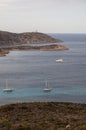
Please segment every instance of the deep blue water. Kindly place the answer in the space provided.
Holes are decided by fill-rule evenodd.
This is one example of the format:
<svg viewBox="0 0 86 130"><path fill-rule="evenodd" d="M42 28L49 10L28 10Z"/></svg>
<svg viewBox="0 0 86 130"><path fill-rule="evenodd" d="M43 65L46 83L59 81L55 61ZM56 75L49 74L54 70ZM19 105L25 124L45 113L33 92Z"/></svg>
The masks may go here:
<svg viewBox="0 0 86 130"><path fill-rule="evenodd" d="M69 39L69 35L66 34L66 37L63 38L63 34L59 34L59 38L57 33L52 35L56 37L61 39L62 35L63 40L65 41L61 43L69 48L69 50L63 51L12 51L5 57L0 57L0 104L12 103L17 102L41 101L48 101L69 102L86 103L86 41L80 40L80 41L70 38L70 42L67 38ZM9 93L3 92L3 88L5 88L6 84L6 80L8 80L8 86L13 88L14 90L13 92ZM44 93L43 89L45 86L45 82L47 79L48 83L52 89L52 91L48 93ZM58 58L62 58L64 62L60 63L56 63L55 59L60 59ZM70 37L72 37L71 35L70 33Z"/></svg>
<svg viewBox="0 0 86 130"><path fill-rule="evenodd" d="M53 36L53 37L61 39L61 40L71 42L69 41L76 42L86 42L86 34L81 34L83 33L79 34L81 33L75 34L77 33L73 34L75 33L60 33L62 34L58 33L59 34L56 33L52 34L51 32L49 35Z"/></svg>

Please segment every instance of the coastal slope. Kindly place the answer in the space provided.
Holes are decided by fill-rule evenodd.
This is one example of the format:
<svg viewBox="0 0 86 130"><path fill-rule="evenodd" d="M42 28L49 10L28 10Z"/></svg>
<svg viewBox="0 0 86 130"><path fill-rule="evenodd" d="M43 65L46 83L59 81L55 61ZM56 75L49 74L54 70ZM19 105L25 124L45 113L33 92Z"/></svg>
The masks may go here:
<svg viewBox="0 0 86 130"><path fill-rule="evenodd" d="M32 32L18 33L14 33L2 31L0 31L0 43L1 47L3 45L15 45L19 44L34 43L50 43L61 42L61 40L59 39L52 38L52 37L46 34L38 32Z"/></svg>
<svg viewBox="0 0 86 130"><path fill-rule="evenodd" d="M86 130L86 104L69 103L47 102L36 102L32 103L23 103L13 104L2 106L0 108L0 130ZM80 129L81 128L83 129Z"/></svg>

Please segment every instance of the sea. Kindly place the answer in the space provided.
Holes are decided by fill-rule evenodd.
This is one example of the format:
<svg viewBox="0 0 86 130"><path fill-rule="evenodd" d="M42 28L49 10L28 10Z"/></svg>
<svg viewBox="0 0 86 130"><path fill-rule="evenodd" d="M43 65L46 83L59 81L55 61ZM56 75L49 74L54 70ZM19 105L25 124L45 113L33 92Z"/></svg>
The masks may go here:
<svg viewBox="0 0 86 130"><path fill-rule="evenodd" d="M25 102L63 102L82 103L86 103L86 34L66 34L50 33L49 35L56 38L63 40L64 42L58 44L61 44L69 48L68 50L58 51L42 51L38 50L32 51L34 50L26 51L12 51L4 57L0 57L0 105L7 104ZM47 80L48 86L53 89L49 92L44 92L45 85ZM13 89L13 91L11 92L4 92L3 89L7 87ZM56 62L57 59L63 59L63 62Z"/></svg>

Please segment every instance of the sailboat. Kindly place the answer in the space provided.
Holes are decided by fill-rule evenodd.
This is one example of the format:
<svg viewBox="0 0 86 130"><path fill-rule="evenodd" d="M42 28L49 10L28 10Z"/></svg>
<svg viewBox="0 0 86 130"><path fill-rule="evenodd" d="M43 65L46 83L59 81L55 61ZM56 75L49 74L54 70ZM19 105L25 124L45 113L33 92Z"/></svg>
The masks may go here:
<svg viewBox="0 0 86 130"><path fill-rule="evenodd" d="M13 90L13 89L8 87L8 83L6 79L6 88L3 89L4 92L12 92Z"/></svg>
<svg viewBox="0 0 86 130"><path fill-rule="evenodd" d="M46 80L46 84L44 89L42 90L45 92L49 92L53 89L51 88L50 88L47 81Z"/></svg>
<svg viewBox="0 0 86 130"><path fill-rule="evenodd" d="M63 59L56 59L56 62L60 63L58 62L63 62Z"/></svg>

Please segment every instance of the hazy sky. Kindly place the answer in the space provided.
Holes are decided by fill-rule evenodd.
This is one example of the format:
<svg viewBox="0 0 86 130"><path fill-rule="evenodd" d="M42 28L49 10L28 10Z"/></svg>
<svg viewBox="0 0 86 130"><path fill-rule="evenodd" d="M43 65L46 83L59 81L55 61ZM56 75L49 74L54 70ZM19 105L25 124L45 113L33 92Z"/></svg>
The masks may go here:
<svg viewBox="0 0 86 130"><path fill-rule="evenodd" d="M37 31L47 33L51 32L52 33L86 33L86 0L0 0L0 30L8 31L13 32L26 32Z"/></svg>

